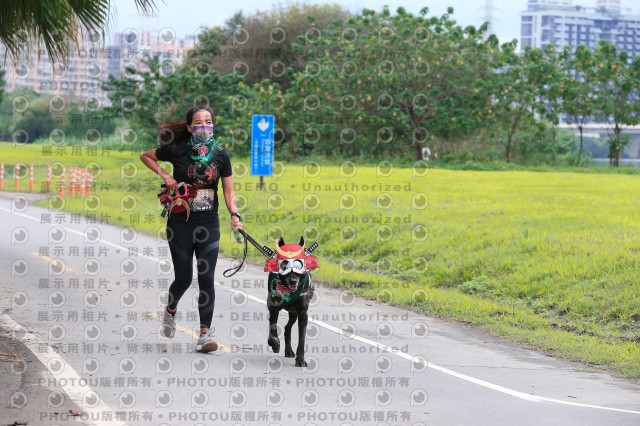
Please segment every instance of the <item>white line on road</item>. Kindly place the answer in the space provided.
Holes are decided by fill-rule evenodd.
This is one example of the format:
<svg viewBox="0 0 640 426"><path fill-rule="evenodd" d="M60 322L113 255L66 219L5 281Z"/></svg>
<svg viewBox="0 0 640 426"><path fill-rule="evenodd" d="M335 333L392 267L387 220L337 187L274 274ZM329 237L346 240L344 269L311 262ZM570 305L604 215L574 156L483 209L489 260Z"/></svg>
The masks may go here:
<svg viewBox="0 0 640 426"><path fill-rule="evenodd" d="M640 411L629 410L574 402L538 396L521 392L495 384L431 363L427 363L426 367L471 383L521 399L531 402L547 402L565 405L634 414L640 415ZM378 348L383 351L388 352L411 362L419 362L424 364L422 358L411 355L385 345L357 335L353 333L345 333L340 329L327 323L309 317L309 321L338 334ZM5 208L0 207L1 210L40 222L38 219L22 213L17 213ZM100 239L102 243L127 251L125 247ZM251 295L247 294L247 297L251 300L266 305L266 301ZM80 235L85 235L81 232L70 228L62 227L68 231ZM157 262L161 260L151 256L143 255L139 256ZM233 291L224 286L219 282L215 282L222 288L227 291Z"/></svg>
<svg viewBox="0 0 640 426"><path fill-rule="evenodd" d="M514 390L479 379L437 365L432 363L425 363L422 358L411 355L388 346L357 335L353 333L346 333L339 328L319 320L309 317L308 321L316 324L326 329L348 338L376 347L385 352L391 353L411 362L419 362L427 367L443 373L490 389L532 402L548 402L574 406L635 414L640 414L640 411L627 410L601 406L578 403L533 395ZM246 293L247 298L261 304L266 305L266 301ZM227 291L237 291L223 286L220 282L216 282L219 286Z"/></svg>
<svg viewBox="0 0 640 426"><path fill-rule="evenodd" d="M54 376L56 381L72 401L79 407L85 408L86 404L84 399L85 395L89 398L97 397L96 402L91 404L91 408L96 410L101 416L108 415L112 419L116 419L115 412L103 402L98 393L86 385L82 385L81 376L66 362L57 354L53 351L51 347L36 336L14 321L12 318L5 314L0 314L0 323L15 333L19 331L25 335L19 339L40 361L48 370L51 375ZM127 424L114 420L95 420L91 419L92 424L98 425L123 426ZM62 365L59 371L56 367L55 373L52 366L55 364ZM78 417L82 419L83 415Z"/></svg>

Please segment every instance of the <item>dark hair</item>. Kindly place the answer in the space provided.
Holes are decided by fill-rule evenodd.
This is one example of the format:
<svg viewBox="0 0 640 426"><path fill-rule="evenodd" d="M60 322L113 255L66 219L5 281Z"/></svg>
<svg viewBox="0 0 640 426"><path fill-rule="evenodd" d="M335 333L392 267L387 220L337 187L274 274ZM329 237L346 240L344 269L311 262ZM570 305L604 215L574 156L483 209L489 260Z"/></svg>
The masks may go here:
<svg viewBox="0 0 640 426"><path fill-rule="evenodd" d="M161 123L158 128L158 140L161 145L165 145L177 142L183 142L188 141L191 134L187 129L187 125L191 125L193 121L193 117L196 112L204 110L210 113L215 124L215 115L211 107L197 106L188 109L186 116L186 120L173 120Z"/></svg>

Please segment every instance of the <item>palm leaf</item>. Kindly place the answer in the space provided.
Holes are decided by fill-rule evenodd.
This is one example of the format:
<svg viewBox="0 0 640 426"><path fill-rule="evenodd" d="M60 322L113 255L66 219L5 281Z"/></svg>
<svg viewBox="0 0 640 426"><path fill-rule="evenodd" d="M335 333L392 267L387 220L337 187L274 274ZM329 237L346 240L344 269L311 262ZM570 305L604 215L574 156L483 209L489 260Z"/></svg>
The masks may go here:
<svg viewBox="0 0 640 426"><path fill-rule="evenodd" d="M110 0L1 0L0 5L0 40L6 47L6 53L16 60L28 53L30 48L39 45L43 46L52 62L66 62L72 43L77 46L78 28L104 33L104 29L112 16L113 7ZM156 0L134 0L139 11L156 9Z"/></svg>

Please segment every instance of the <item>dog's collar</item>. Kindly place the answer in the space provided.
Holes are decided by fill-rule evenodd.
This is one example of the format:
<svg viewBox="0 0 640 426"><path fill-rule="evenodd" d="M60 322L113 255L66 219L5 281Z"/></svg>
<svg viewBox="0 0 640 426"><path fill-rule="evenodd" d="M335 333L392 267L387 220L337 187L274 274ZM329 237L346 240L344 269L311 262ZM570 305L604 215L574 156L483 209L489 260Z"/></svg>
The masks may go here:
<svg viewBox="0 0 640 426"><path fill-rule="evenodd" d="M307 292L306 288L308 281L308 274L305 274L300 281L297 288L293 293L279 295L277 291L277 287L278 285L276 281L281 281L281 275L273 272L273 278L268 282L271 297L273 301L278 301L282 300L282 303L290 303L294 301L301 296L305 295Z"/></svg>

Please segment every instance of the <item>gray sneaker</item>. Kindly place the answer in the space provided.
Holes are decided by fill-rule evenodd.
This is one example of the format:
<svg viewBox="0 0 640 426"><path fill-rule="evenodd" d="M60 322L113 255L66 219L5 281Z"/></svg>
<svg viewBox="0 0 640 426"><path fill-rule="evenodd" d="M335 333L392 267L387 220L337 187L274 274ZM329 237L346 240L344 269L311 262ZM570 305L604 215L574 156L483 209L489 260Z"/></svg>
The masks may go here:
<svg viewBox="0 0 640 426"><path fill-rule="evenodd" d="M169 314L165 308L164 316L162 332L165 337L169 338L173 338L175 334L176 328L176 324L175 320L174 315Z"/></svg>
<svg viewBox="0 0 640 426"><path fill-rule="evenodd" d="M205 353L215 351L218 349L218 343L214 338L214 334L215 328L210 328L208 332L200 335L196 345L196 351Z"/></svg>

